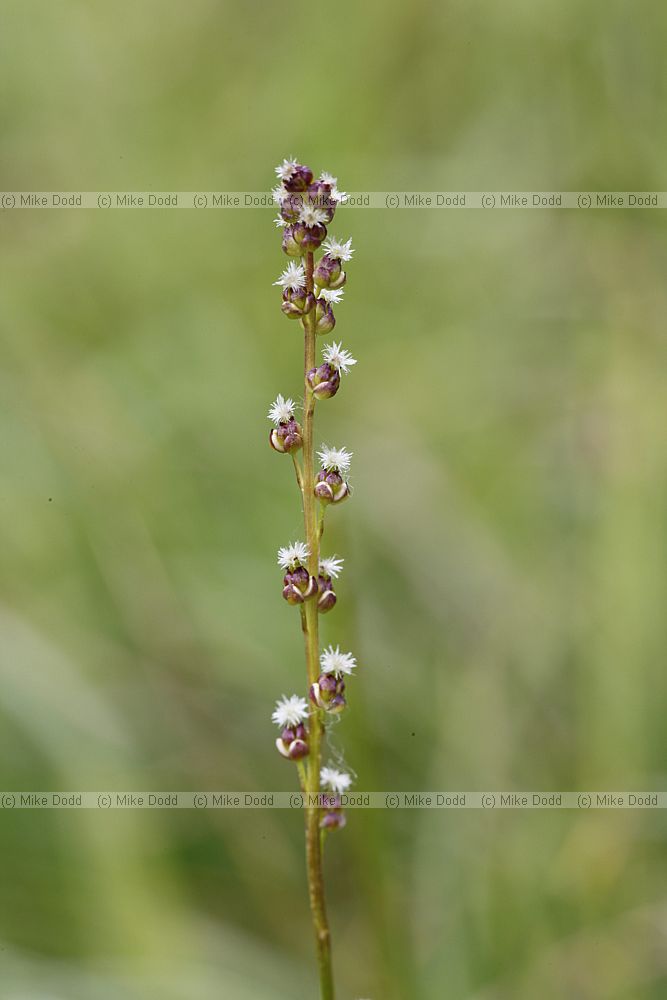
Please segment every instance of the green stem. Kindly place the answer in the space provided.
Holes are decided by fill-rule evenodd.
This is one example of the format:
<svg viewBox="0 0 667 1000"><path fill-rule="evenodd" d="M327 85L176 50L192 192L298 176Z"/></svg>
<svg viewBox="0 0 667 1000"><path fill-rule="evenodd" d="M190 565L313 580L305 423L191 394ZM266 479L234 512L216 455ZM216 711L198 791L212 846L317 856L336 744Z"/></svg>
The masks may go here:
<svg viewBox="0 0 667 1000"><path fill-rule="evenodd" d="M303 481L302 474L299 462L295 452L291 452L296 476L297 483L300 490L303 494Z"/></svg>
<svg viewBox="0 0 667 1000"><path fill-rule="evenodd" d="M320 985L320 1000L334 1000L331 953L331 941L325 902L322 850L319 822L321 813L316 801L320 791L321 750L323 734L322 712L316 711L311 717L306 791L307 797L305 816L306 830L306 857L310 904L315 935ZM304 320L304 407L302 487L305 533L310 555L308 568L311 575L318 577L320 532L317 516L317 502L314 492L314 440L313 431L315 399L305 376L315 365L315 309ZM312 599L303 606L302 625L304 635L308 681L309 686L317 681L319 674L319 626L317 601ZM314 254L308 253L305 260L306 287L309 292L313 291Z"/></svg>

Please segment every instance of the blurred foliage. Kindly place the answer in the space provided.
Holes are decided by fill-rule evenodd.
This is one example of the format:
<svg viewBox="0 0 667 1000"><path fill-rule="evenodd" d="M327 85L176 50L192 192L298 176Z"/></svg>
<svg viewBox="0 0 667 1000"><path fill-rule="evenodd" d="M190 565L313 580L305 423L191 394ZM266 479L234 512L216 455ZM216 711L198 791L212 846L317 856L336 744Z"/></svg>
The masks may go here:
<svg viewBox="0 0 667 1000"><path fill-rule="evenodd" d="M347 558L338 609L324 621L324 638L353 648L362 664L338 738L361 789L659 789L665 787L666 292L664 222L660 211L369 211L341 209L334 231L358 247L337 331L361 363L320 417L321 438L353 449L355 498L330 519L327 545ZM4 789L292 789L295 775L273 749L273 698L302 684L299 617L281 601L274 551L300 531L291 467L267 448L265 410L277 391L298 395L299 330L280 315L273 281L284 263L269 211L35 211L2 213L1 357L0 784ZM455 0L294 10L281 5L193 0L186 4L4 0L2 23L3 190L261 190L271 186L273 165L290 153L339 176L344 190L664 189L667 8L613 0ZM652 812L357 812L329 848L328 869L340 997L380 1000L656 1000L666 994L665 819ZM3 812L0 995L7 1000L306 1000L315 992L299 815L280 812L73 812Z"/></svg>

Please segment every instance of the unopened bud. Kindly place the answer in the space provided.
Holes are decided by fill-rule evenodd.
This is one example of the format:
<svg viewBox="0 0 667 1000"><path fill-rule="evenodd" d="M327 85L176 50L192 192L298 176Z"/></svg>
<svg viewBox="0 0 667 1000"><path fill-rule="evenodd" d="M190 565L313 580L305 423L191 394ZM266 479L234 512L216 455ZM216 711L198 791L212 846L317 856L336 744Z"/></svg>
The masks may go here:
<svg viewBox="0 0 667 1000"><path fill-rule="evenodd" d="M298 450L302 447L302 431L298 422L293 418L285 422L279 423L277 427L271 429L269 438L271 446L279 453L288 453Z"/></svg>
<svg viewBox="0 0 667 1000"><path fill-rule="evenodd" d="M313 179L313 174L309 167L299 164L294 164L291 172L287 177L283 177L283 184L286 190L290 192L295 192L306 191Z"/></svg>
<svg viewBox="0 0 667 1000"><path fill-rule="evenodd" d="M309 693L310 700L319 708L333 714L338 714L346 708L345 689L345 683L342 678L328 673L322 673L315 683L311 685Z"/></svg>
<svg viewBox="0 0 667 1000"><path fill-rule="evenodd" d="M300 194L288 194L281 199L280 206L280 216L289 224L297 222L299 218L303 205L303 196Z"/></svg>
<svg viewBox="0 0 667 1000"><path fill-rule="evenodd" d="M311 252L318 249L327 235L327 231L324 225L317 223L315 225L309 226L299 223L295 228L295 239L301 244L302 252Z"/></svg>
<svg viewBox="0 0 667 1000"><path fill-rule="evenodd" d="M321 613L326 613L334 607L337 601L331 577L320 575L318 578L318 611Z"/></svg>
<svg viewBox="0 0 667 1000"><path fill-rule="evenodd" d="M326 504L331 503L339 503L346 499L350 494L349 485L337 470L329 470L323 469L317 474L314 492L321 502Z"/></svg>
<svg viewBox="0 0 667 1000"><path fill-rule="evenodd" d="M320 828L329 831L343 828L346 824L346 817L344 812L340 805L340 798L336 797L323 811L320 821Z"/></svg>
<svg viewBox="0 0 667 1000"><path fill-rule="evenodd" d="M286 288L283 293L283 300L281 306L282 312L290 318L297 319L306 315L311 312L315 304L315 299L313 294L309 292L304 288Z"/></svg>
<svg viewBox="0 0 667 1000"><path fill-rule="evenodd" d="M316 578L311 576L305 567L299 566L285 574L283 581L283 587L282 596L289 603L293 605L300 604L316 595L318 591L318 586Z"/></svg>
<svg viewBox="0 0 667 1000"><path fill-rule="evenodd" d="M276 741L276 746L278 750L285 758L293 760L301 759L309 754L308 736L308 732L305 726L301 724L295 727L288 727L283 730L280 737Z"/></svg>
<svg viewBox="0 0 667 1000"><path fill-rule="evenodd" d="M282 238L282 248L285 254L291 257L300 257L304 255L305 251L301 246L300 242L295 237L295 231L300 225L298 222L293 225L284 226Z"/></svg>
<svg viewBox="0 0 667 1000"><path fill-rule="evenodd" d="M342 270L341 261L326 254L318 261L313 274L315 283L319 286L329 289L336 289L340 288L345 284L346 278L346 272Z"/></svg>
<svg viewBox="0 0 667 1000"><path fill-rule="evenodd" d="M340 371L326 362L316 368L311 369L307 374L307 380L315 396L320 399L329 398L335 395L339 388L340 384Z"/></svg>
<svg viewBox="0 0 667 1000"><path fill-rule="evenodd" d="M316 334L323 334L328 333L334 328L336 320L330 303L322 298L318 298L316 304Z"/></svg>

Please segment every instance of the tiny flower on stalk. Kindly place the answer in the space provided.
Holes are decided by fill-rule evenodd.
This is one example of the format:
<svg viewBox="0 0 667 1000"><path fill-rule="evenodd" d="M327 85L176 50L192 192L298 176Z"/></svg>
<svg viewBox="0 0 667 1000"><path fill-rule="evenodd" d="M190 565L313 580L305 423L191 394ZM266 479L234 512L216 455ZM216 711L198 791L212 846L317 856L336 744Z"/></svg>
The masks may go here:
<svg viewBox="0 0 667 1000"><path fill-rule="evenodd" d="M281 699L277 701L275 710L272 714L272 721L278 725L282 731L280 736L276 741L276 746L281 755L289 759L297 760L309 754L308 737L308 731L304 724L308 716L308 706L305 699L297 695L287 697L283 695Z"/></svg>
<svg viewBox="0 0 667 1000"><path fill-rule="evenodd" d="M283 287L283 299L281 307L283 312L290 318L300 318L311 311L315 303L314 296L306 291L306 283L305 270L302 264L297 264L292 260L280 276L273 284Z"/></svg>
<svg viewBox="0 0 667 1000"><path fill-rule="evenodd" d="M318 586L316 578L310 575L305 565L309 555L308 546L302 542L296 542L286 547L280 548L278 554L278 564L286 571L283 580L282 596L289 603L293 605L300 604L318 594Z"/></svg>
<svg viewBox="0 0 667 1000"><path fill-rule="evenodd" d="M332 798L327 797L320 821L320 827L324 830L333 830L343 828L346 824L346 818L341 806L341 797L352 785L352 776L333 768L323 767L320 773L320 778L323 788L330 790L333 794Z"/></svg>
<svg viewBox="0 0 667 1000"><path fill-rule="evenodd" d="M288 453L302 448L302 431L300 426L294 418L294 402L290 399L285 399L280 393L268 411L268 417L276 426L270 430L269 440L272 448L280 453Z"/></svg>
<svg viewBox="0 0 667 1000"><path fill-rule="evenodd" d="M342 348L342 343L326 345L322 352L324 362L318 367L310 370L307 374L307 380L317 398L329 398L335 395L340 385L340 372L347 374L350 368L357 363L348 351Z"/></svg>
<svg viewBox="0 0 667 1000"><path fill-rule="evenodd" d="M299 541L290 544L289 546L279 548L278 553L278 564L285 570L292 570L306 562L309 556L309 549L306 543Z"/></svg>
<svg viewBox="0 0 667 1000"><path fill-rule="evenodd" d="M350 488L345 476L349 469L352 455L344 449L329 448L325 446L318 454L321 462L322 469L317 475L314 490L316 496L325 504L343 502L350 494Z"/></svg>
<svg viewBox="0 0 667 1000"><path fill-rule="evenodd" d="M320 613L325 613L331 610L335 606L337 599L333 586L333 580L337 578L342 571L343 559L335 556L324 559L321 559L319 564L318 587L318 609Z"/></svg>
<svg viewBox="0 0 667 1000"><path fill-rule="evenodd" d="M356 666L356 658L350 653L341 653L340 648L331 646L321 652L320 659L320 665L321 673L317 682L311 685L310 694L311 701L319 708L331 713L340 713L346 706L344 676L352 674Z"/></svg>

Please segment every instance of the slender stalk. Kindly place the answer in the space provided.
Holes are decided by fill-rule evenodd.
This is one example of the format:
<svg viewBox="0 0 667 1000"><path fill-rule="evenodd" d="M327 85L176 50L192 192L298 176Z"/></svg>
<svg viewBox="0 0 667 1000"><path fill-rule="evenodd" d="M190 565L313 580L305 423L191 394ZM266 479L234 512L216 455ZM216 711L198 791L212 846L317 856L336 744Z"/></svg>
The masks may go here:
<svg viewBox="0 0 667 1000"><path fill-rule="evenodd" d="M303 494L303 483L301 470L300 466L299 461L295 453L293 451L292 457L297 483L299 489Z"/></svg>
<svg viewBox="0 0 667 1000"><path fill-rule="evenodd" d="M331 953L331 941L325 902L322 849L319 824L320 811L315 803L320 791L321 748L323 733L322 714L318 709L311 718L306 792L308 799L305 812L306 834L306 856L310 903L315 935L320 983L321 1000L334 1000ZM313 431L315 398L305 377L307 372L315 366L315 310L313 309L304 321L304 401L302 493L305 533L310 555L308 568L311 575L318 577L319 563L320 527L317 512L318 502L314 494L314 436ZM317 682L319 674L319 660L318 607L315 600L304 603L302 619L309 686ZM313 293L313 253L307 253L305 263L306 283L307 291Z"/></svg>

